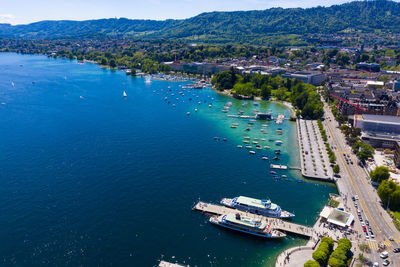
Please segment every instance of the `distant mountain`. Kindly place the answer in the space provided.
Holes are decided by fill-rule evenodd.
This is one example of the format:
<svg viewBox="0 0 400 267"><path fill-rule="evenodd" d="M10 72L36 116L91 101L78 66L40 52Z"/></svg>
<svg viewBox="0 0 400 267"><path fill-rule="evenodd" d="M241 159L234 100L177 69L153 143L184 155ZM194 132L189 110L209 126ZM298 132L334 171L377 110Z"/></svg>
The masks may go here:
<svg viewBox="0 0 400 267"><path fill-rule="evenodd" d="M380 30L400 33L400 3L386 0L375 0L373 1L358 1L327 7L317 7L304 9L300 8L285 9L281 8L273 8L261 11L216 12L206 13L187 19L158 21L152 20L106 19L82 21L43 21L30 24L13 26L6 24L0 24L0 37L27 38L45 38L76 37L100 35L107 36L126 36L146 38L168 38L183 39L192 41L215 42L228 42L262 44L277 35L281 38L298 38L298 35L303 35L311 33L335 33L349 29L361 30L365 32Z"/></svg>

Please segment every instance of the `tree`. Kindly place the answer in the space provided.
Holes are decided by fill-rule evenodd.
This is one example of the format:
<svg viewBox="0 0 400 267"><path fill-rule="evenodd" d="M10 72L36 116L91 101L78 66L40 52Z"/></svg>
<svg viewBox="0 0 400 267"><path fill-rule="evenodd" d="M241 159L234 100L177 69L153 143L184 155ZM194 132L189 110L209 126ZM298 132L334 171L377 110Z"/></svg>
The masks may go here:
<svg viewBox="0 0 400 267"><path fill-rule="evenodd" d="M319 250L319 249L315 251L312 254L313 259L317 261L320 265L324 266L326 263L328 259L329 254L325 251Z"/></svg>
<svg viewBox="0 0 400 267"><path fill-rule="evenodd" d="M366 143L360 141L356 143L352 146L353 150L356 154L360 161L364 162L369 158L373 156L374 152L374 148L370 145Z"/></svg>
<svg viewBox="0 0 400 267"><path fill-rule="evenodd" d="M383 180L379 186L377 191L378 195L382 201L384 205L390 204L389 203L389 199L390 199L392 194L395 192L398 187L393 181L391 181Z"/></svg>
<svg viewBox="0 0 400 267"><path fill-rule="evenodd" d="M337 174L341 171L340 170L339 164L338 166L337 164L333 166L333 171L336 175Z"/></svg>
<svg viewBox="0 0 400 267"><path fill-rule="evenodd" d="M115 68L116 67L116 63L115 59L111 59L109 62L110 67Z"/></svg>
<svg viewBox="0 0 400 267"><path fill-rule="evenodd" d="M371 251L370 247L366 244L364 243L360 244L359 247L360 251L367 253L370 253Z"/></svg>
<svg viewBox="0 0 400 267"><path fill-rule="evenodd" d="M234 75L233 76L232 71L223 71L218 73L212 78L211 82L217 89L223 91L221 90L231 89L233 88L235 83L237 79L236 75Z"/></svg>
<svg viewBox="0 0 400 267"><path fill-rule="evenodd" d="M311 260L307 261L304 265L304 267L320 267L320 264L318 262Z"/></svg>
<svg viewBox="0 0 400 267"><path fill-rule="evenodd" d="M371 171L370 174L370 178L374 181L378 183L380 183L384 180L388 180L390 176L389 170L387 167L383 166L379 166L374 169L376 170Z"/></svg>
<svg viewBox="0 0 400 267"><path fill-rule="evenodd" d="M265 99L268 99L271 95L272 87L270 85L264 84L263 84L261 88L261 97Z"/></svg>

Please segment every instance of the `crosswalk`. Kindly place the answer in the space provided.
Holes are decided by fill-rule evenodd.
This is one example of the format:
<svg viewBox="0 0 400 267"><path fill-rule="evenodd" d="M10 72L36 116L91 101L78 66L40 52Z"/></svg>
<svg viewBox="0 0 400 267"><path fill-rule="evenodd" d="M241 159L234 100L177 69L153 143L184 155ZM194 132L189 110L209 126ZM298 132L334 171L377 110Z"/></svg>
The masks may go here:
<svg viewBox="0 0 400 267"><path fill-rule="evenodd" d="M371 249L372 250L377 250L379 247L379 242L378 242L375 240L370 240L367 242L369 246ZM387 249L388 248L389 248L393 246L393 244L389 239L385 238L385 240L381 242L380 243L385 245Z"/></svg>

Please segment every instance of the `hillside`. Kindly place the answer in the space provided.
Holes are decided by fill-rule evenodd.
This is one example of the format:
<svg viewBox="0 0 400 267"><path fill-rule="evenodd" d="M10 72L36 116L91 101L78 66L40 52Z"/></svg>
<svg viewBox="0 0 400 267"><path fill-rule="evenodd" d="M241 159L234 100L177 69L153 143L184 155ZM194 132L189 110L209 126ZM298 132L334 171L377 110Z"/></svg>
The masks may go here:
<svg viewBox="0 0 400 267"><path fill-rule="evenodd" d="M209 42L228 42L262 44L277 35L284 40L298 39L299 36L311 33L334 33L349 29L361 30L365 32L379 30L400 33L400 3L383 0L374 1L359 1L328 7L318 7L305 9L299 8L284 9L280 7L259 11L218 12L204 13L188 19L158 21L152 20L106 19L82 21L43 21L26 25L13 26L5 24L0 24L0 37L27 38L47 38L76 37L96 35L111 36L123 36L157 38L170 38Z"/></svg>

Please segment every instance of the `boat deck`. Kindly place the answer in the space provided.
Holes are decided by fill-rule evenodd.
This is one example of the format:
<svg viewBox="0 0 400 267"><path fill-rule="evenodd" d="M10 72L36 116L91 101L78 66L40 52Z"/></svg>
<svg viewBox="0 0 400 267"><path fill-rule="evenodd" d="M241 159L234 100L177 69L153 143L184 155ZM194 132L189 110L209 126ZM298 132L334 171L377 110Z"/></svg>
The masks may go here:
<svg viewBox="0 0 400 267"><path fill-rule="evenodd" d="M267 217L265 216L257 215L242 211L223 206L199 201L193 208L193 210L211 214L220 215L231 213L239 213L244 216L256 218L257 219L266 221L271 227L273 229L295 234L307 237L313 237L313 228L306 226L285 221L280 219Z"/></svg>

